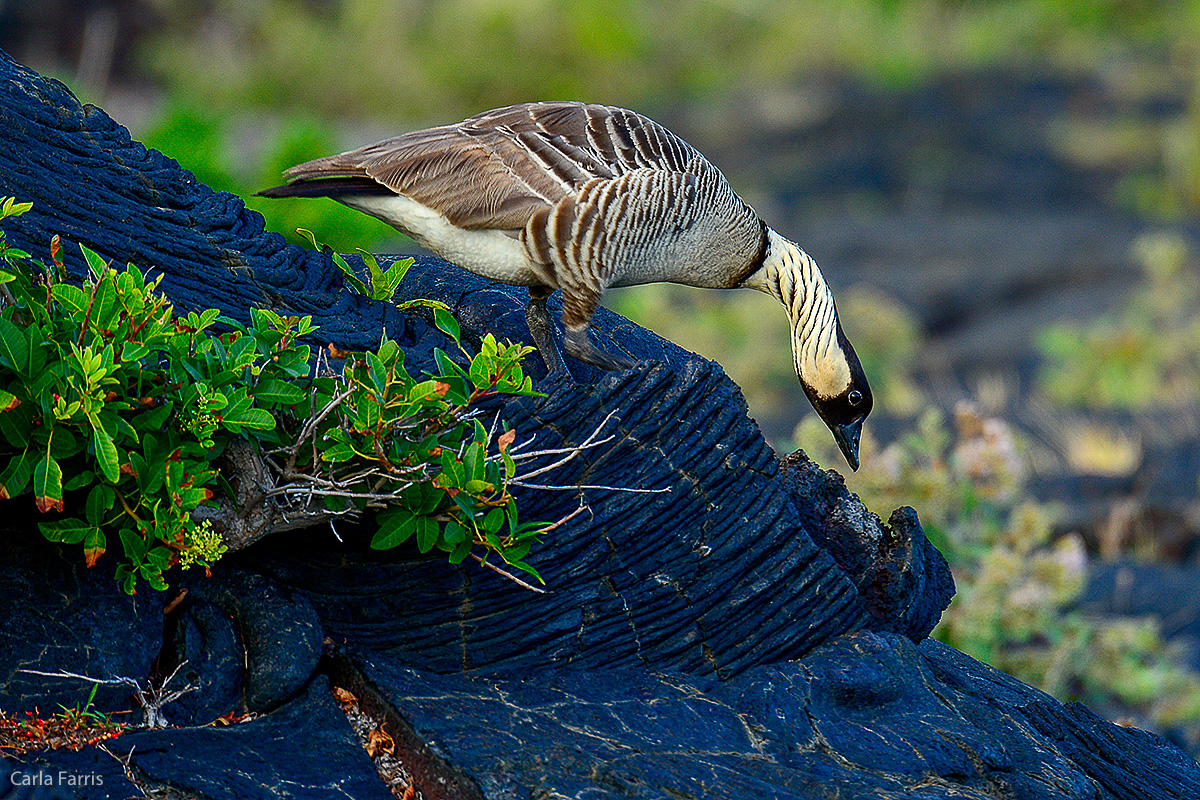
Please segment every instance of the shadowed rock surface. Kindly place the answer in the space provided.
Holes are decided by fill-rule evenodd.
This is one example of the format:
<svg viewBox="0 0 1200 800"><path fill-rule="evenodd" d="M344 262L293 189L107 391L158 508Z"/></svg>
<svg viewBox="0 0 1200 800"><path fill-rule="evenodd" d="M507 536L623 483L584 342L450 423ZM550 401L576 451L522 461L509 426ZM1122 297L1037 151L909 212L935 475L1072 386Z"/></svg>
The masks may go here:
<svg viewBox="0 0 1200 800"><path fill-rule="evenodd" d="M997 797L1191 797L1200 791L1200 770L1182 751L1154 736L1117 727L925 639L954 590L948 570L910 510L900 510L883 526L830 474L796 454L780 464L747 414L739 392L718 367L604 312L596 325L602 336L646 362L622 374L601 374L573 363L574 378L531 370L548 396L508 402L501 415L546 449L581 442L599 428L614 437L552 475L555 484L663 489L651 495L601 489L525 492L519 497L525 519L558 519L585 502L588 511L561 528L530 558L552 591L535 596L475 565L456 567L410 549L373 553L366 524L337 540L327 528L272 536L221 562L212 581L181 581L193 591L162 620L160 598L137 598L146 633L129 641L121 661L79 660L123 633L92 622L64 638L54 603L34 608L15 591L0 597L0 616L25 626L0 659L0 702L6 710L77 702L87 688L28 682L20 667L34 657L52 672L56 647L71 668L145 679L183 660L203 691L181 703L175 719L198 725L207 716L256 709L259 719L226 728L179 728L130 734L114 743L138 786L206 798L370 796L370 763L330 705L325 674L351 672L387 706L423 797ZM55 232L112 258L162 270L166 293L185 309L215 306L244 321L253 305L314 317L323 340L345 348L370 347L384 327L406 347L409 368L421 369L444 339L420 318L348 292L328 259L262 232L261 219L232 195L213 193L163 155L146 150L98 109L83 107L63 88L2 57L0 64L0 192L35 202L34 211L7 225L11 244L40 255ZM453 308L465 327L514 339L524 335L522 291L490 284L435 259L422 259L405 280L401 296L441 299ZM14 589L40 580L68 608L84 607L111 566L85 572L76 553L41 542L31 523L21 525L17 498L8 537L28 543L5 568ZM131 791L112 755L90 748L29 758L51 770L100 771L107 779L78 797L126 797ZM314 664L317 629L348 652ZM94 620L129 613L118 598L93 612Z"/></svg>

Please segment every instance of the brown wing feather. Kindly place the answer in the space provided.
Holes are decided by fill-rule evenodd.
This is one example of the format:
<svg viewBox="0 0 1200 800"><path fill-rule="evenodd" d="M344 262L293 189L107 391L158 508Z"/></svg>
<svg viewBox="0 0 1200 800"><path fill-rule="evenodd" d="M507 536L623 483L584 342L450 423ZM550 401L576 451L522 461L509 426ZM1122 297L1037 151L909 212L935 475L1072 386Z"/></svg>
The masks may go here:
<svg viewBox="0 0 1200 800"><path fill-rule="evenodd" d="M554 205L593 178L612 178L637 167L682 171L700 155L691 146L645 117L622 109L577 103L532 103L488 111L460 123L406 134L354 150L301 164L285 172L290 183L333 177L368 177L445 215L453 224L466 228L518 230L533 214Z"/></svg>

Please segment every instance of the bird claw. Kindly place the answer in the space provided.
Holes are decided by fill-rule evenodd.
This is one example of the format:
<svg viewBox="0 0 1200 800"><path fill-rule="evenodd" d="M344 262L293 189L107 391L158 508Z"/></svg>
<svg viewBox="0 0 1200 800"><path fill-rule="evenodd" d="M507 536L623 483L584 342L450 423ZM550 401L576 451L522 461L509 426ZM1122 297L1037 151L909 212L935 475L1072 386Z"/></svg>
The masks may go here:
<svg viewBox="0 0 1200 800"><path fill-rule="evenodd" d="M579 330L566 330L564 338L564 343L567 353L580 361L605 370L617 371L631 368L636 366L638 362L622 354L608 352L597 347L592 341L587 328Z"/></svg>

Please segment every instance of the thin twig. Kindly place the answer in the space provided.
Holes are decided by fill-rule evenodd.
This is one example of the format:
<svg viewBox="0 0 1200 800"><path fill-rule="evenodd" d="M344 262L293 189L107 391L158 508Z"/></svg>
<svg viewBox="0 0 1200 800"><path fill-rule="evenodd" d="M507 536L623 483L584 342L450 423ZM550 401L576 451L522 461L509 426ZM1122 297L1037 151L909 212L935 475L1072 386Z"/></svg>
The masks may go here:
<svg viewBox="0 0 1200 800"><path fill-rule="evenodd" d="M608 414L604 420L583 442L572 448L542 451L531 453L523 453L520 457L522 461L539 456L553 453L566 452L566 456L551 464L540 468L520 477L526 480L553 470L567 463L589 448L598 446L614 439L615 433L595 442L601 431L616 412L614 411Z"/></svg>
<svg viewBox="0 0 1200 800"><path fill-rule="evenodd" d="M179 664L157 689L152 686L145 690L137 680L122 676L106 679L102 679L61 670L55 673L20 668L19 672L53 678L69 678L100 685L123 685L132 689L136 699L143 711L143 727L151 729L165 727L167 722L161 711L163 706L192 691L198 690L199 686L189 683L182 689L165 692L166 688L187 662L186 660Z"/></svg>
<svg viewBox="0 0 1200 800"><path fill-rule="evenodd" d="M549 525L538 533L541 534L546 534L556 529L577 516L584 511L588 509L588 506L581 502L577 509L570 514Z"/></svg>
<svg viewBox="0 0 1200 800"><path fill-rule="evenodd" d="M17 672L55 678L69 678L102 685L126 685L140 689L140 685L133 678L119 677L107 679L101 679L61 670L53 673L29 669L18 669Z"/></svg>
<svg viewBox="0 0 1200 800"><path fill-rule="evenodd" d="M607 490L618 492L654 494L671 491L669 487L653 489L642 489L638 488L583 484L573 485L547 485L526 483L513 478L508 485L523 488L556 491L573 491L583 489Z"/></svg>
<svg viewBox="0 0 1200 800"><path fill-rule="evenodd" d="M549 594L546 590L536 587L504 570L492 563L484 560L484 558L474 553L469 554L482 565L498 573L513 582L531 591L541 594Z"/></svg>

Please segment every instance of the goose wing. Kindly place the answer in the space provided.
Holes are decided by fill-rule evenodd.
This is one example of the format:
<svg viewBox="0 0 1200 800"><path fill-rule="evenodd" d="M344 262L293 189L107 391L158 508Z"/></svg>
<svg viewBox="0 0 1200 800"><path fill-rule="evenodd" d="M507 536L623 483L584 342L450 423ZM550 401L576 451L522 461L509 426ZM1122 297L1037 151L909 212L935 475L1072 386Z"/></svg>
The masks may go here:
<svg viewBox="0 0 1200 800"><path fill-rule="evenodd" d="M338 155L317 159L292 168L285 173L290 185L341 179L369 180L433 209L461 228L515 230L522 228L532 215L578 193L589 180L615 178L636 168L678 172L695 171L697 163L713 169L694 148L653 121L631 111L605 106L566 102L525 104L488 111L457 124L408 133Z"/></svg>

